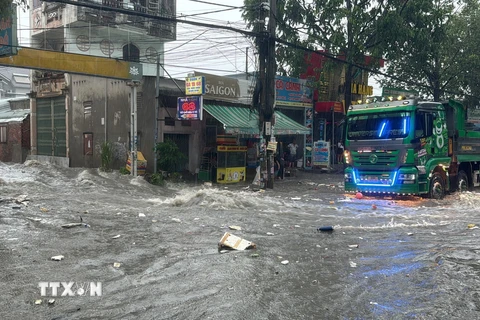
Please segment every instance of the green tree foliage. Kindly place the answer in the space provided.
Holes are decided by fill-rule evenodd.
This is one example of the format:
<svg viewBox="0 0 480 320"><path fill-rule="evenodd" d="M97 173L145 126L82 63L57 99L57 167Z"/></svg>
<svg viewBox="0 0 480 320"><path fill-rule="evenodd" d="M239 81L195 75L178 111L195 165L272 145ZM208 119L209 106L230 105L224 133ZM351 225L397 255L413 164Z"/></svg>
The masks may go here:
<svg viewBox="0 0 480 320"><path fill-rule="evenodd" d="M381 85L416 90L437 101L453 96L462 86L462 73L459 62L464 59L468 25L458 17L458 1L452 0L411 0L397 2L397 6L389 12L385 19L381 20L378 28L379 34L384 40L384 54L388 61L386 74L394 77L380 80Z"/></svg>
<svg viewBox="0 0 480 320"><path fill-rule="evenodd" d="M158 163L157 161L158 166L161 170L166 171L170 173L177 171L177 166L181 164L186 158L186 157L180 150L173 140L168 139L163 142L157 144L155 149L158 154Z"/></svg>
<svg viewBox="0 0 480 320"><path fill-rule="evenodd" d="M0 17L11 14L11 8L12 0L0 0ZM23 11L27 10L29 6L28 5L28 1L26 0L14 0L13 3L17 4Z"/></svg>
<svg viewBox="0 0 480 320"><path fill-rule="evenodd" d="M463 89L466 96L467 100L471 100L474 104L478 104L480 99L480 37L478 36L480 33L480 3L476 0L467 2L458 15L455 20L458 35L462 40L462 53L457 61L462 84L461 89Z"/></svg>
<svg viewBox="0 0 480 320"><path fill-rule="evenodd" d="M310 1L294 0L277 0L277 11L276 15L277 29L277 38L314 50L326 50L334 56L342 55L347 63L345 82L345 100L348 105L351 100L351 82L356 70L355 66L363 67L365 62L364 56L376 53L382 45L382 39L378 37L377 28L379 20L383 19L385 13L389 10L388 1L346 0L314 0ZM296 77L305 70L304 57L304 50L296 50L290 46L279 44L276 57L280 73ZM258 21L260 14L260 0L244 0L245 7L243 18L252 29L258 32L260 28ZM370 65L369 67L374 69L379 65Z"/></svg>

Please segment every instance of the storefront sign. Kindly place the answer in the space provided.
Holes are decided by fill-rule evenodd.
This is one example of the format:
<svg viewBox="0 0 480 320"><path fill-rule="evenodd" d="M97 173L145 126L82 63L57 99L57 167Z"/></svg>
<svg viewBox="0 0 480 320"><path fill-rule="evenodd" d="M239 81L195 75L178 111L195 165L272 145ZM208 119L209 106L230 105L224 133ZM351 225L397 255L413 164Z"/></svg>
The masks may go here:
<svg viewBox="0 0 480 320"><path fill-rule="evenodd" d="M351 86L351 93L354 94L363 95L367 95L369 96L373 95L373 86L364 85L362 84L352 83Z"/></svg>
<svg viewBox="0 0 480 320"><path fill-rule="evenodd" d="M224 152L235 152L239 151L246 152L247 150L247 146L217 146L217 151Z"/></svg>
<svg viewBox="0 0 480 320"><path fill-rule="evenodd" d="M202 120L203 106L203 100L202 96L192 96L188 97L178 98L177 103L177 120Z"/></svg>
<svg viewBox="0 0 480 320"><path fill-rule="evenodd" d="M330 150L330 142L322 141L317 141L314 143L313 154L313 162L314 166L329 166Z"/></svg>
<svg viewBox="0 0 480 320"><path fill-rule="evenodd" d="M238 79L221 76L214 75L195 72L195 76L203 76L205 79L205 97L208 99L217 99L229 101L234 100L238 100L240 96L240 88L239 84Z"/></svg>
<svg viewBox="0 0 480 320"><path fill-rule="evenodd" d="M388 97L389 96L407 96L411 95L418 96L418 91L412 90L407 90L399 88L388 87L384 87L383 89L382 87L382 96Z"/></svg>
<svg viewBox="0 0 480 320"><path fill-rule="evenodd" d="M311 88L307 84L307 80L280 76L277 76L275 81L276 91L276 106L281 106L311 107L313 102L312 97L312 92Z"/></svg>
<svg viewBox="0 0 480 320"><path fill-rule="evenodd" d="M267 150L274 152L278 151L277 150L277 142L275 142L269 141L267 146Z"/></svg>
<svg viewBox="0 0 480 320"><path fill-rule="evenodd" d="M318 124L319 122L319 140L325 140L326 136L326 119L322 118L320 118Z"/></svg>
<svg viewBox="0 0 480 320"><path fill-rule="evenodd" d="M0 17L0 56L9 56L17 54L17 45L18 47L16 24L17 22L16 7L14 4L13 6L11 14Z"/></svg>
<svg viewBox="0 0 480 320"><path fill-rule="evenodd" d="M185 83L185 89L186 95L201 95L205 94L205 77L201 76L196 76L198 77L192 77L186 78Z"/></svg>

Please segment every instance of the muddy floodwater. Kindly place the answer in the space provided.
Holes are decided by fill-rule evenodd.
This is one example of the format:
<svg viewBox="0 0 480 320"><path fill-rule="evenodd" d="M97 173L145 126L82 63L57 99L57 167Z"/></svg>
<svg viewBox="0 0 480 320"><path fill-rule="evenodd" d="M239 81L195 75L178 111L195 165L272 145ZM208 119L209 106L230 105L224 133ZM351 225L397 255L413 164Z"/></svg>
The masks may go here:
<svg viewBox="0 0 480 320"><path fill-rule="evenodd" d="M169 183L163 187L152 186L141 177L134 178L114 172L107 174L96 169L66 168L30 161L23 164L0 164L0 319L294 319L480 319L480 201L480 194L475 192L448 195L442 202L418 198L396 199L356 198L343 192L343 175L299 172L297 176L275 182L274 189L263 192L253 191L249 184L205 186L199 183ZM256 244L256 249L219 253L218 243L226 231ZM316 231L320 227L334 227L330 232ZM55 256L63 256L59 262L51 259ZM52 293L57 281L61 285ZM231 225L242 229L230 230Z"/></svg>

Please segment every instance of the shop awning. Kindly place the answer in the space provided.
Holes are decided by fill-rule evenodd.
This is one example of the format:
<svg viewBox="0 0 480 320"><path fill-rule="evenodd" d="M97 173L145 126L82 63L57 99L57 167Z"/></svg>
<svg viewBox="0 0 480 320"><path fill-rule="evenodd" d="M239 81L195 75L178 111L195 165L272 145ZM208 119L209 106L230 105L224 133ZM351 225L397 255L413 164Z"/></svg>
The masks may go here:
<svg viewBox="0 0 480 320"><path fill-rule="evenodd" d="M223 124L225 129L225 132L231 134L259 134L258 121L259 117L257 112L251 112L249 108L239 107L204 104L203 107L207 112ZM279 111L275 111L275 115L276 123L273 129L275 135L282 134L310 134L311 130L288 117Z"/></svg>
<svg viewBox="0 0 480 320"><path fill-rule="evenodd" d="M202 108L223 124L225 129L226 133L235 134L259 134L258 123L258 115L254 112L252 112L247 108L228 106L215 105L209 104L204 104Z"/></svg>
<svg viewBox="0 0 480 320"><path fill-rule="evenodd" d="M276 135L281 134L279 135L296 134L311 134L311 129L306 127L302 125L285 115L279 111L275 111L275 120L276 122L274 128L274 134Z"/></svg>

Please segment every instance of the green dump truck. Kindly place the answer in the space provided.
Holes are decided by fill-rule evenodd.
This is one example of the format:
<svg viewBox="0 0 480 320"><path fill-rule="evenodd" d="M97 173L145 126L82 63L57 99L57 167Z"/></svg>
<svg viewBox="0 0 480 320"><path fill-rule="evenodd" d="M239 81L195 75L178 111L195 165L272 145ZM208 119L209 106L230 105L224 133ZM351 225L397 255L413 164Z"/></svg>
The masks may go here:
<svg viewBox="0 0 480 320"><path fill-rule="evenodd" d="M465 191L480 185L480 108L467 108L462 103L452 100L443 103L422 101L415 99L375 102L350 106L346 118L344 159L346 166L344 174L346 191L378 195L420 195L437 199L443 198L446 193L457 191Z"/></svg>

